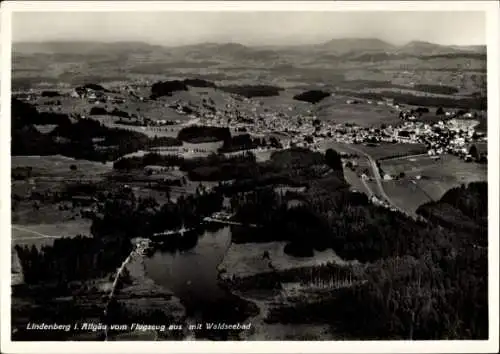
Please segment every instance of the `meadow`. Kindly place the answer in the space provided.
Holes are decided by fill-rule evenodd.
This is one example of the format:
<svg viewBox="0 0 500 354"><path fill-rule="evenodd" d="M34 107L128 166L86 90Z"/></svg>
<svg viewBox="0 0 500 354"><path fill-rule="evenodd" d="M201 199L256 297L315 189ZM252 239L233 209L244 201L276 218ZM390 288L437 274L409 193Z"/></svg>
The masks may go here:
<svg viewBox="0 0 500 354"><path fill-rule="evenodd" d="M366 103L350 104L346 104L347 100L353 99L354 94L352 96L346 95L332 96L319 103L316 109L317 113L319 119L324 120L332 121L336 123L350 123L365 127L380 126L381 124L390 125L394 125L400 122L398 113L393 107Z"/></svg>
<svg viewBox="0 0 500 354"><path fill-rule="evenodd" d="M423 190L409 180L395 180L391 181L384 181L383 186L386 193L391 199L392 202L399 208L407 212L411 215L416 215L415 211L421 205L431 200L429 198Z"/></svg>
<svg viewBox="0 0 500 354"><path fill-rule="evenodd" d="M61 156L11 156L11 163L12 169L31 168L31 172L25 179L12 181L11 193L13 197L12 220L12 236L13 244L24 244L40 246L52 243L55 238L64 236L69 237L80 235L90 235L90 220L81 218L79 208L61 208L61 204L53 203L49 200L45 201L43 196L63 190L66 183L95 182L103 180L106 174L112 170L112 164L105 164L82 160L77 160ZM36 194L40 197L31 197Z"/></svg>
<svg viewBox="0 0 500 354"><path fill-rule="evenodd" d="M466 162L455 156L451 155L445 155L436 160L427 156L423 156L411 158L404 158L381 161L381 167L384 173L388 173L392 175L399 175L402 171L406 177L397 181L383 181L385 191L394 202L403 209L414 212L419 205L432 200L436 201L442 197L449 189L472 182L487 180L487 171L485 165L470 162ZM420 179L415 178L420 175Z"/></svg>
<svg viewBox="0 0 500 354"><path fill-rule="evenodd" d="M11 168L22 167L32 167L32 177L52 177L52 176L73 178L86 177L95 177L106 173L112 170L112 163L101 163L85 160L75 159L58 155L54 156L11 156ZM75 170L70 169L72 165L76 166Z"/></svg>
<svg viewBox="0 0 500 354"><path fill-rule="evenodd" d="M416 144L394 143L379 143L381 144L369 145L361 144L354 146L357 148L369 154L373 159L381 161L382 160L395 157L425 154L427 151L426 145L418 143Z"/></svg>

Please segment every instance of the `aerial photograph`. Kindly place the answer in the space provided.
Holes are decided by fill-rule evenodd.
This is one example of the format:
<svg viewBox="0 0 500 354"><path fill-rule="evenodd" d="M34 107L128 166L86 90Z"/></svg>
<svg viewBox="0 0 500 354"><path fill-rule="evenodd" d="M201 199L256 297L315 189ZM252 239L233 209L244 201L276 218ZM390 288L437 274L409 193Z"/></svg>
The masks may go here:
<svg viewBox="0 0 500 354"><path fill-rule="evenodd" d="M205 11L81 12L16 12L12 14L11 105L11 264L10 333L12 341L268 341L485 340L489 339L488 262L487 41L485 11L455 11L320 11Z"/></svg>

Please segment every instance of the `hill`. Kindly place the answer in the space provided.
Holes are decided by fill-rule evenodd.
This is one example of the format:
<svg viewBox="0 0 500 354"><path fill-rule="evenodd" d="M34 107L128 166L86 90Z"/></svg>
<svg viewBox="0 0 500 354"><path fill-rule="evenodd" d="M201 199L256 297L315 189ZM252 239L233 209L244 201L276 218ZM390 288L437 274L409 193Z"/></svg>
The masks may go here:
<svg viewBox="0 0 500 354"><path fill-rule="evenodd" d="M444 46L431 43L414 41L400 47L375 38L352 38L348 39L335 39L319 44L288 46L249 46L237 43L203 43L183 46L165 47L139 42L118 42L114 43L88 42L15 43L13 50L13 89L24 89L47 83L53 85L62 84L81 85L87 82L96 82L100 83L143 80L153 82L178 80L188 76L213 82L220 88L247 84L288 88L299 87L308 90L318 83L326 84L330 90L336 87L347 88L361 80L370 84L355 90L387 87L397 89L415 83L461 87L460 96L468 96L475 92L486 92L486 59L485 48L481 46ZM382 87L379 82L387 83Z"/></svg>
<svg viewBox="0 0 500 354"><path fill-rule="evenodd" d="M337 57L350 57L366 53L380 53L413 55L418 57L422 56L448 53L461 54L473 53L486 54L486 46L447 46L421 41L413 41L401 46L397 46L375 38L339 38L318 44L291 46L248 46L237 43L202 43L182 46L168 47L140 42L108 42L72 41L28 42L21 42L13 43L13 52L17 54L114 54L152 53L161 54L174 58L179 58L186 55L193 58L202 59L218 58L251 60L279 60L287 57L299 56L304 53L319 52Z"/></svg>
<svg viewBox="0 0 500 354"><path fill-rule="evenodd" d="M156 51L164 49L164 47L137 41L111 42L87 41L47 41L45 42L16 42L12 43L12 50L14 53L31 54L99 54L122 53L144 52Z"/></svg>
<svg viewBox="0 0 500 354"><path fill-rule="evenodd" d="M382 51L390 51L395 49L395 46L379 39L373 38L343 38L339 39L333 39L331 40L316 46L315 47L320 50L327 51L332 54L342 55L343 54L358 52L364 52L371 51L369 52Z"/></svg>

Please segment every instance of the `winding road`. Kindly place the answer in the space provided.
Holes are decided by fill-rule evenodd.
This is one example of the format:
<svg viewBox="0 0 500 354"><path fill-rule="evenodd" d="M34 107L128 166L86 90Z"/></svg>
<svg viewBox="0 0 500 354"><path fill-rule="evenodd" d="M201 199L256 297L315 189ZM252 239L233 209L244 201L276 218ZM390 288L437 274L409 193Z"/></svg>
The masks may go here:
<svg viewBox="0 0 500 354"><path fill-rule="evenodd" d="M382 178L381 176L375 160L372 156L365 152L355 147L350 146L349 148L361 154L366 157L369 161L371 169L373 170L373 174L380 194L383 198L393 206L399 209L386 193L383 187L382 182Z"/></svg>
<svg viewBox="0 0 500 354"><path fill-rule="evenodd" d="M344 147L362 155L368 159L371 169L372 169L374 178L376 182L379 194L388 203L394 208L404 214L414 218L411 214L397 206L392 199L388 196L383 187L382 182L382 178L379 171L376 161L373 157L366 152L351 145L345 144L344 143ZM368 191L373 194L373 192L363 179L362 182Z"/></svg>

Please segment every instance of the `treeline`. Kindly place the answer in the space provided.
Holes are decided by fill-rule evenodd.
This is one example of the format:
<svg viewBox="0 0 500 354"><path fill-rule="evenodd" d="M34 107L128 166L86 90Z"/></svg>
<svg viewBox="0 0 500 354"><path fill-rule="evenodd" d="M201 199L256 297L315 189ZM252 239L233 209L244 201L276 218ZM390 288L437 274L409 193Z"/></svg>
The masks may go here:
<svg viewBox="0 0 500 354"><path fill-rule="evenodd" d="M479 53L469 52L471 53L464 52L460 52L458 53L447 53L430 55L426 55L421 57L422 60L439 59L454 59L458 58L463 59L475 59L482 60L486 61L487 57L486 53Z"/></svg>
<svg viewBox="0 0 500 354"><path fill-rule="evenodd" d="M83 85L75 88L76 91L81 91L90 90L97 91L110 92L109 90L105 88L101 85L93 83L86 83Z"/></svg>
<svg viewBox="0 0 500 354"><path fill-rule="evenodd" d="M212 88L216 89L248 98L257 97L261 97L278 96L284 89L280 87L269 85L236 85L218 86L213 82L202 79L187 79L183 80L174 80L161 82L161 81L154 83L151 88L151 98L153 99L164 96L171 96L173 92L180 91L188 91L190 86L193 87Z"/></svg>
<svg viewBox="0 0 500 354"><path fill-rule="evenodd" d="M20 129L29 125L52 125L67 124L72 122L67 114L48 112L38 112L36 108L32 105L12 97L11 102L11 128L13 133L16 129Z"/></svg>
<svg viewBox="0 0 500 354"><path fill-rule="evenodd" d="M221 86L217 87L222 91L234 94L248 98L258 97L262 97L279 96L281 91L285 90L280 87L268 85L230 85L228 86Z"/></svg>
<svg viewBox="0 0 500 354"><path fill-rule="evenodd" d="M334 214L335 224L329 226L333 249L343 258L373 262L356 278L365 279L365 283L324 293L323 299L311 303L309 299L292 305L271 309L267 321L285 323L312 323L331 324L333 332L346 338L370 340L390 339L403 340L488 339L488 267L486 235L487 219L487 183L474 183L468 186L451 190L438 202L429 205L436 209L444 205L457 209L472 222L483 228L482 235L476 230L464 229L461 224L441 223L418 223L399 214L367 204L360 208L363 203L361 199L356 204L351 200L343 200L341 210L330 203L320 206L326 201L316 194L305 206L316 211L329 225ZM321 213L321 209L328 204L328 209ZM312 236L304 235L304 242Z"/></svg>
<svg viewBox="0 0 500 354"><path fill-rule="evenodd" d="M22 246L16 246L23 270L25 282L29 284L34 284L42 282L50 282L57 286L64 288L68 282L75 280L85 280L105 276L114 271L128 255L132 248L130 240L135 237L150 237L166 230L176 230L182 227L191 228L198 228L205 217L210 215L222 208L223 196L217 192L204 192L198 189L195 195L178 198L176 202L170 200L161 206L152 198L136 198L132 190L122 189L101 200L103 204L99 211L98 215L94 216L91 231L92 237L83 237L65 238L57 239L52 246L43 246L40 250L35 247ZM184 249L192 248L196 243L198 235L194 233L188 235L177 243L173 243L169 245ZM87 188L83 192L93 193L97 191Z"/></svg>
<svg viewBox="0 0 500 354"><path fill-rule="evenodd" d="M295 95L293 98L294 100L303 101L315 104L321 101L325 98L331 95L329 94L331 93L318 90L309 90L311 91L306 91L300 94Z"/></svg>
<svg viewBox="0 0 500 354"><path fill-rule="evenodd" d="M331 248L344 259L356 259L363 262L404 255L418 256L429 249L439 253L446 247L464 247L474 242L485 244L478 241L472 241L475 237L480 238L481 233L471 237L467 229L459 229L460 224L453 230L411 219L402 214L371 204L365 195L351 192L342 186L338 178L317 178L309 181L307 191L303 193L303 202L298 206L289 206L280 194L270 189L259 189L246 193L240 193L232 197L231 205L237 219L245 223L261 225L263 229L256 233L248 233L242 232L238 235L233 235L234 242L256 242L287 241L286 252L293 255L302 256L312 255L314 250L321 250ZM485 229L486 225L480 226L475 226ZM477 208L484 208L484 203Z"/></svg>
<svg viewBox="0 0 500 354"><path fill-rule="evenodd" d="M418 84L417 84L413 86L414 90L427 92L436 94L451 95L456 94L460 91L455 87L443 85Z"/></svg>
<svg viewBox="0 0 500 354"><path fill-rule="evenodd" d="M483 246L487 246L488 211L488 190L486 182L472 182L467 185L454 188L445 193L439 201L426 203L417 209L418 214L429 220L445 227L459 231L462 230L470 233L469 241L473 244Z"/></svg>
<svg viewBox="0 0 500 354"><path fill-rule="evenodd" d="M391 98L398 103L415 106L441 107L450 108L458 108L480 110L487 110L487 99L485 96L477 97L463 97L459 98L449 97L421 96L411 94L389 91L377 92L379 93L371 92L356 92L355 96L360 98L374 100L383 100L386 98ZM349 91L336 91L340 94L353 95L353 92Z"/></svg>
<svg viewBox="0 0 500 354"><path fill-rule="evenodd" d="M123 157L113 163L113 168L119 170L129 170L142 169L147 166L151 165L160 166L170 167L177 166L183 166L185 160L183 157L173 154L165 155L157 153L147 153L146 155L140 156Z"/></svg>
<svg viewBox="0 0 500 354"><path fill-rule="evenodd" d="M185 79L184 82L187 86L203 88L216 88L216 84L210 81L205 80L203 79L196 78L192 79Z"/></svg>
<svg viewBox="0 0 500 354"><path fill-rule="evenodd" d="M198 143L222 141L223 145L219 150L219 152L232 152L253 149L261 146L263 147L268 146L277 148L282 146L276 137L270 137L267 142L265 138L253 137L249 133L232 135L229 128L225 127L201 126L190 126L181 129L178 134L177 139L191 143Z"/></svg>
<svg viewBox="0 0 500 354"><path fill-rule="evenodd" d="M171 80L173 81L158 82L154 83L151 88L151 98L153 99L164 96L171 96L173 92L180 91L187 91L188 87L185 82L178 80Z"/></svg>
<svg viewBox="0 0 500 354"><path fill-rule="evenodd" d="M178 134L177 139L188 142L193 143L210 142L231 140L231 135L230 131L228 127L197 126L190 126L181 129Z"/></svg>
<svg viewBox="0 0 500 354"><path fill-rule="evenodd" d="M311 179L320 177L334 169L339 183L344 185L340 158L338 154L334 156L330 154L325 155L321 153L299 148L273 152L269 161L258 163L254 154L250 152L245 152L231 156L226 156L222 154L212 154L206 157L187 159L174 155L163 155L152 153L141 156L122 158L114 163L114 169L128 170L143 168L148 165L171 166L178 166L181 171L187 172L189 179L195 181L224 181L235 180L232 186L225 187L226 191L245 189L251 189L256 186L269 184L302 185L309 183Z"/></svg>
<svg viewBox="0 0 500 354"><path fill-rule="evenodd" d="M278 272L266 272L240 278L238 277L231 279L224 279L224 282L229 283L232 289L236 289L240 291L248 291L253 289L282 290L282 283L298 283L304 286L311 286L323 284L327 282L338 283L346 281L356 282L360 280L358 273L349 266L343 266L333 263L328 263L316 266L285 269ZM269 316L266 321L270 322L274 322Z"/></svg>
<svg viewBox="0 0 500 354"><path fill-rule="evenodd" d="M178 80L164 81L165 82L160 81L153 84L151 88L151 98L153 99L164 96L171 96L173 92L180 91L189 91L189 86L193 87L208 88L217 88L216 84L210 81L205 80L197 78L193 79Z"/></svg>
<svg viewBox="0 0 500 354"><path fill-rule="evenodd" d="M91 119L80 119L74 123L65 115L46 113L39 113L36 108L26 103L12 99L12 140L11 151L12 155L47 155L60 154L65 156L96 161L112 161L124 155L138 150L161 146L177 146L182 145L181 141L170 137L150 138L144 134L127 130L107 127L99 122ZM47 134L40 133L33 125L40 124L58 124L54 130ZM93 142L95 138L101 140L98 145Z"/></svg>
<svg viewBox="0 0 500 354"><path fill-rule="evenodd" d="M42 97L57 97L61 96L60 92L56 91L46 90L48 91L42 91L41 94Z"/></svg>
<svg viewBox="0 0 500 354"><path fill-rule="evenodd" d="M149 165L172 167L177 166L182 171L187 172L190 179L197 181L217 181L230 180L236 178L252 178L252 170L258 169L254 154L248 153L227 157L221 154L212 154L205 158L199 158L187 159L177 155L163 155L156 153L149 153L142 156L138 156L122 158L115 162L113 168L120 170L126 170L141 169Z"/></svg>
<svg viewBox="0 0 500 354"><path fill-rule="evenodd" d="M190 180L199 181L224 181L236 179L236 180L257 178L261 173L261 169L255 158L255 155L249 152L228 157L220 154L218 155L214 154L204 158L186 160L184 166L180 168L188 172L188 176Z"/></svg>
<svg viewBox="0 0 500 354"><path fill-rule="evenodd" d="M268 142L263 138L257 137L253 137L249 134L239 134L241 135L236 135L227 140L225 140L223 146L217 151L224 153L234 152L238 151L255 149L259 147L264 147L268 146ZM280 145L276 138L271 137L269 144L271 144L271 140L273 143L272 147L279 147Z"/></svg>
<svg viewBox="0 0 500 354"><path fill-rule="evenodd" d="M336 335L340 335L347 339L378 340L423 340L488 339L488 314L487 251L478 249L462 249L454 254L450 253L439 257L430 256L430 252L424 252L418 257L397 257L376 262L366 271L364 284L325 293L322 300L313 303L307 302L271 309L267 322L294 323L314 323L329 324Z"/></svg>
<svg viewBox="0 0 500 354"><path fill-rule="evenodd" d="M89 113L91 115L107 115L114 116L122 118L130 118L131 114L127 112L120 110L115 107L112 111L109 111L102 107L92 107Z"/></svg>
<svg viewBox="0 0 500 354"><path fill-rule="evenodd" d="M68 282L78 280L85 280L104 276L116 270L117 265L121 263L131 251L132 246L129 240L120 237L106 238L96 238L77 236L78 237L56 239L52 246L43 246L40 250L33 246L32 247L16 245L15 249L19 257L23 272L24 280L27 284L52 283L64 288Z"/></svg>
<svg viewBox="0 0 500 354"><path fill-rule="evenodd" d="M196 194L185 197L181 195L175 203L169 199L165 204L159 205L154 198L136 198L132 191L105 201L100 217L94 219L91 229L93 235L112 235L118 233L128 238L139 237L148 237L166 230L174 230L179 229L183 226L187 228L198 227L204 217L208 216L221 209L223 200L222 194L216 191L202 193L199 189Z"/></svg>

